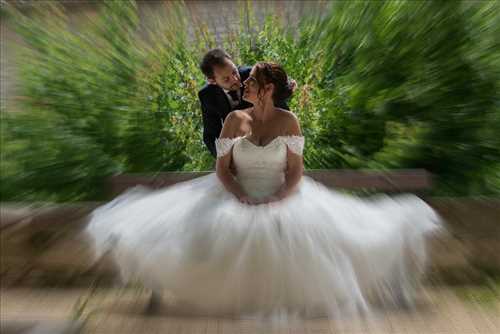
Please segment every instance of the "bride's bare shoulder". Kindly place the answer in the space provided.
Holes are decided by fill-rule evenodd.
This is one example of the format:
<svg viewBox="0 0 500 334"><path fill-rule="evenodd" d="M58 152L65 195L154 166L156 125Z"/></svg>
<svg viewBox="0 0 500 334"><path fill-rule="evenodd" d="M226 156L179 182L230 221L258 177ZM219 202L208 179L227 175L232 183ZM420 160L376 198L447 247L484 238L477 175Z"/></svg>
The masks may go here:
<svg viewBox="0 0 500 334"><path fill-rule="evenodd" d="M298 119L296 115L291 111L284 109L280 108L276 108L276 109L278 112L279 118L280 116L283 120L294 121L298 121Z"/></svg>
<svg viewBox="0 0 500 334"><path fill-rule="evenodd" d="M236 110L229 113L224 121L223 130L222 128L221 137L234 137L242 134L248 132L249 127L249 123L252 119L249 114L247 110Z"/></svg>
<svg viewBox="0 0 500 334"><path fill-rule="evenodd" d="M239 117L244 121L252 121L251 113L253 109L254 108L249 108L245 109L239 110L234 111L237 112Z"/></svg>
<svg viewBox="0 0 500 334"><path fill-rule="evenodd" d="M252 119L250 115L251 107L247 109L239 110L235 110L229 113L226 119L226 121L228 120L232 122L238 122L251 121Z"/></svg>
<svg viewBox="0 0 500 334"><path fill-rule="evenodd" d="M284 109L278 108L279 112L279 115L282 126L284 127L283 132L287 134L288 135L300 135L301 131L300 130L300 125L298 117L292 112Z"/></svg>

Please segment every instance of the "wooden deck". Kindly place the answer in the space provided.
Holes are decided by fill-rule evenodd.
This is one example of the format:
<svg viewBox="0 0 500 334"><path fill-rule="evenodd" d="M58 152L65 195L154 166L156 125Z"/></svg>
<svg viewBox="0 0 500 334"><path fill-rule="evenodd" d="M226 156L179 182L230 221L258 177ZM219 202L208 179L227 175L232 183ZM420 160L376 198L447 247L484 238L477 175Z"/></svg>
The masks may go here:
<svg viewBox="0 0 500 334"><path fill-rule="evenodd" d="M413 311L391 310L381 311L372 318L361 320L340 320L316 319L292 323L286 323L280 327L272 327L251 319L232 319L170 316L168 312L155 316L145 316L141 314L147 299L147 293L134 290L105 289L90 296L87 290L66 289L62 290L45 289L1 289L0 314L2 333L50 333L42 330L51 329L51 334L70 333L117 333L121 334L144 333L182 333L186 334L195 333L216 334L229 333L233 334L268 333L285 333L344 334L348 333L449 334L455 333L470 334L493 334L500 333L500 302L498 291L486 294L478 288L471 288L467 294L456 289L446 288L428 288L420 295L418 308Z"/></svg>

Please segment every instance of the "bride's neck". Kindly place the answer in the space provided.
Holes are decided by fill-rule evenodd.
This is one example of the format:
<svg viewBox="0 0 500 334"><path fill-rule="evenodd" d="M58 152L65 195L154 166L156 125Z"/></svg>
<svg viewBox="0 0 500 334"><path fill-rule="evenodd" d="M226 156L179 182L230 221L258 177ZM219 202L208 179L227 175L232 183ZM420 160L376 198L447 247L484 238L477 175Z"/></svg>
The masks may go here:
<svg viewBox="0 0 500 334"><path fill-rule="evenodd" d="M273 115L275 111L274 103L269 101L268 101L262 105L254 105L253 110L253 116L255 120L259 121L264 122L271 118Z"/></svg>

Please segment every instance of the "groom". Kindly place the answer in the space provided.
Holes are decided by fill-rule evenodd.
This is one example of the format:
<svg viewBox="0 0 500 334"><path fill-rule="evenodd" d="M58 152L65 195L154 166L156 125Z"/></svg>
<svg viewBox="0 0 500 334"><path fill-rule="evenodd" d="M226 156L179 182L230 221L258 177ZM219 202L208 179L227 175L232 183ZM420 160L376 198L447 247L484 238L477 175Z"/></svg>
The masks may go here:
<svg viewBox="0 0 500 334"><path fill-rule="evenodd" d="M203 141L212 155L216 158L215 140L219 137L225 118L231 111L249 108L252 104L242 99L243 91L243 83L248 77L252 67L245 66L237 67L232 61L231 57L222 49L213 49L206 53L201 62L200 68L206 77L208 83L199 91L198 96L201 104L203 124ZM283 109L289 110L286 101L281 101L277 106Z"/></svg>

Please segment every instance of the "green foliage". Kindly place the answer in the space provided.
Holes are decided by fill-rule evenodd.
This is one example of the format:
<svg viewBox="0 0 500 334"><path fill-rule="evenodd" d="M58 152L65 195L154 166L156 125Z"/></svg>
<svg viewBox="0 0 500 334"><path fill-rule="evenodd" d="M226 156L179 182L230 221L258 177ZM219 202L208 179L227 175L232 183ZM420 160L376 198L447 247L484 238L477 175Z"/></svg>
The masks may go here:
<svg viewBox="0 0 500 334"><path fill-rule="evenodd" d="M71 199L100 198L103 180L112 173L124 170L122 144L123 128L134 106L131 102L138 85L135 74L141 66L140 53L133 46L133 37L138 21L134 2L104 2L99 20L92 21L83 33L72 32L67 18L60 6L50 3L34 7L34 11L29 18L11 8L11 14L15 19L17 31L27 44L19 49L22 93L24 100L24 112L2 113L2 199Z"/></svg>
<svg viewBox="0 0 500 334"><path fill-rule="evenodd" d="M321 16L305 17L294 27L287 27L282 17L269 15L260 25L249 0L241 3L240 26L228 26L221 45L232 55L237 63L250 65L265 60L280 62L299 85L289 106L298 115L306 139L305 162L307 168L426 168L438 177L437 194L500 194L500 6L499 2L376 1L360 2L332 1ZM24 44L19 45L19 63L23 104L23 112L1 112L1 200L85 200L103 198L104 180L115 172L154 172L169 170L207 170L215 164L202 142L201 113L196 93L205 82L197 64L205 51L216 46L215 37L200 18L191 16L182 2L168 2L165 13L144 13L150 23L147 29L139 20L137 5L132 1L102 1L99 16L86 19L86 25L75 29L71 25L62 6L49 2L35 6L29 16L6 6L1 13L23 38Z"/></svg>
<svg viewBox="0 0 500 334"><path fill-rule="evenodd" d="M500 75L499 6L497 2L431 2L388 1L384 2L335 2L328 20L319 33L321 46L331 57L323 63L324 80L321 86L335 98L323 114L325 126L320 137L326 142L336 136L341 143L336 143L339 152L356 156L352 167L418 167L427 169L439 176L438 191L442 193L463 194L498 192L497 184L484 184L485 175L498 175L498 163L500 154L499 129L499 81ZM328 161L338 159L326 151Z"/></svg>

